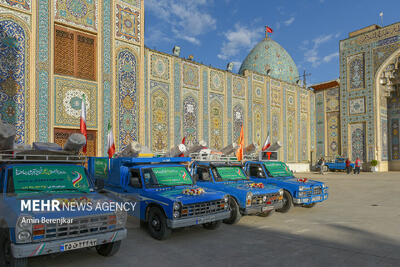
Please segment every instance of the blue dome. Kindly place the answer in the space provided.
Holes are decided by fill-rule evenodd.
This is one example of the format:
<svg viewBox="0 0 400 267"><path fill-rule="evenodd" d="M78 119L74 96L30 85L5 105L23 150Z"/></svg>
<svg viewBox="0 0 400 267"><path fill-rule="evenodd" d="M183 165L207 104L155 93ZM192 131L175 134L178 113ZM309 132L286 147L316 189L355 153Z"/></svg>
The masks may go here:
<svg viewBox="0 0 400 267"><path fill-rule="evenodd" d="M263 40L254 47L243 62L238 73L243 74L244 70L248 70L260 73L261 74L268 75L273 78L279 79L291 83L295 83L299 76L298 70L296 65L291 57L283 47L282 47L276 42L269 38Z"/></svg>

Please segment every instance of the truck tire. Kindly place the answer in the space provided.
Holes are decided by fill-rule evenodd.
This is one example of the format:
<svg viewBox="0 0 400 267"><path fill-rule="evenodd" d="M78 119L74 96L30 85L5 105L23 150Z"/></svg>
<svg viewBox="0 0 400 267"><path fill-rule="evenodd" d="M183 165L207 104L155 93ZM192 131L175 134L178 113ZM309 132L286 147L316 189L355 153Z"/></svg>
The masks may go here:
<svg viewBox="0 0 400 267"><path fill-rule="evenodd" d="M9 237L9 233L8 229L2 229L0 233L0 266L13 267L26 267L28 263L28 259L26 258L14 258L11 251L11 242Z"/></svg>
<svg viewBox="0 0 400 267"><path fill-rule="evenodd" d="M121 240L114 242L96 246L97 253L105 257L110 257L114 255L119 251L121 244Z"/></svg>
<svg viewBox="0 0 400 267"><path fill-rule="evenodd" d="M222 221L214 221L216 222L212 222L203 224L203 227L208 230L214 230L220 227L222 223Z"/></svg>
<svg viewBox="0 0 400 267"><path fill-rule="evenodd" d="M284 190L283 199L283 204L282 208L275 210L278 212L285 213L289 211L292 205L293 200L291 195L288 191Z"/></svg>
<svg viewBox="0 0 400 267"><path fill-rule="evenodd" d="M148 224L148 228L151 236L156 239L159 240L164 240L168 238L171 234L172 230L167 226L167 219L163 212L157 207L153 207L149 209Z"/></svg>
<svg viewBox="0 0 400 267"><path fill-rule="evenodd" d="M240 211L239 206L234 198L230 197L229 200L229 206L231 210L230 217L224 220L223 222L227 224L234 224L238 223L241 217L241 215Z"/></svg>

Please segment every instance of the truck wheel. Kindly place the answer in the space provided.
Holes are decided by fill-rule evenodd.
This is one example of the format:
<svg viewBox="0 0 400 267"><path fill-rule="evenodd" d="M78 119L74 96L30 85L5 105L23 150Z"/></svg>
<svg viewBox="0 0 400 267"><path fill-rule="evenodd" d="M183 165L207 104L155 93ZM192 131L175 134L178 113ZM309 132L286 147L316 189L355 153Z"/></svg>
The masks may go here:
<svg viewBox="0 0 400 267"><path fill-rule="evenodd" d="M160 209L156 207L152 207L149 212L148 223L148 228L151 236L154 238L158 240L164 240L168 238L171 234L172 230L167 226L167 220L164 214Z"/></svg>
<svg viewBox="0 0 400 267"><path fill-rule="evenodd" d="M285 213L289 211L292 205L292 201L293 202L291 194L288 191L284 190L283 199L283 204L282 208L275 210L278 212Z"/></svg>
<svg viewBox="0 0 400 267"><path fill-rule="evenodd" d="M222 221L214 221L216 222L212 222L203 224L203 227L208 230L214 230L220 227L222 223Z"/></svg>
<svg viewBox="0 0 400 267"><path fill-rule="evenodd" d="M309 204L303 204L302 207L307 208L311 208L315 206L316 204L317 203L313 203Z"/></svg>
<svg viewBox="0 0 400 267"><path fill-rule="evenodd" d="M0 232L0 266L15 267L26 267L28 262L28 258L16 258L12 255L11 246L11 242L9 238L9 232L6 228Z"/></svg>
<svg viewBox="0 0 400 267"><path fill-rule="evenodd" d="M121 244L121 240L114 242L96 246L97 253L105 257L110 257L114 255L119 251Z"/></svg>
<svg viewBox="0 0 400 267"><path fill-rule="evenodd" d="M229 199L229 206L231 210L230 216L229 218L224 220L223 222L227 224L234 224L238 223L241 217L241 212L240 214L239 206L236 201L236 200L231 197Z"/></svg>

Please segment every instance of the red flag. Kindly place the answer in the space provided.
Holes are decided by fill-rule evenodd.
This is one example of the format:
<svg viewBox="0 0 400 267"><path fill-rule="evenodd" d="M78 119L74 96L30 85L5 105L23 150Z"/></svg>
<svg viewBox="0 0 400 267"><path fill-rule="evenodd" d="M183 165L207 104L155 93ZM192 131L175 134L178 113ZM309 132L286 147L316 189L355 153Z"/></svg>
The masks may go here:
<svg viewBox="0 0 400 267"><path fill-rule="evenodd" d="M181 142L183 144L185 144L185 140L186 136L184 136Z"/></svg>
<svg viewBox="0 0 400 267"><path fill-rule="evenodd" d="M270 33L274 33L273 32L272 28L271 28L267 26L265 26L266 28L266 32Z"/></svg>
<svg viewBox="0 0 400 267"><path fill-rule="evenodd" d="M83 153L85 153L86 155L87 149L87 137L86 120L86 110L85 99L85 95L83 95L81 105L81 109L80 126L80 133L84 135L86 140L86 143L84 147L83 148Z"/></svg>
<svg viewBox="0 0 400 267"><path fill-rule="evenodd" d="M271 144L270 145L270 140L269 133L262 148L262 151L264 151L269 148Z"/></svg>
<svg viewBox="0 0 400 267"><path fill-rule="evenodd" d="M109 158L112 158L115 152L115 146L113 134L111 124L109 121L108 126L107 143L108 149L107 153L108 151Z"/></svg>
<svg viewBox="0 0 400 267"><path fill-rule="evenodd" d="M238 161L241 161L243 158L244 141L244 138L243 125L242 125L240 134L239 141L238 140L239 147L236 152L236 156Z"/></svg>

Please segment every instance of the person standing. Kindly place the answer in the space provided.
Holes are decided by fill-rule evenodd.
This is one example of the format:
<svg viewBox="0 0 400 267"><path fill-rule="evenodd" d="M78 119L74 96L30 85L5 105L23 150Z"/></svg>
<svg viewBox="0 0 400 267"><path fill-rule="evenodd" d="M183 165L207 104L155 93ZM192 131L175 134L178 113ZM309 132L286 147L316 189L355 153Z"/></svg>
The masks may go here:
<svg viewBox="0 0 400 267"><path fill-rule="evenodd" d="M325 162L324 158L321 158L320 163L320 174L323 175L324 175L324 172Z"/></svg>
<svg viewBox="0 0 400 267"><path fill-rule="evenodd" d="M346 168L347 175L348 174L350 174L351 170L351 162L348 157L345 162L346 166L345 164Z"/></svg>
<svg viewBox="0 0 400 267"><path fill-rule="evenodd" d="M360 173L361 161L357 156L355 163L354 174L358 174Z"/></svg>

